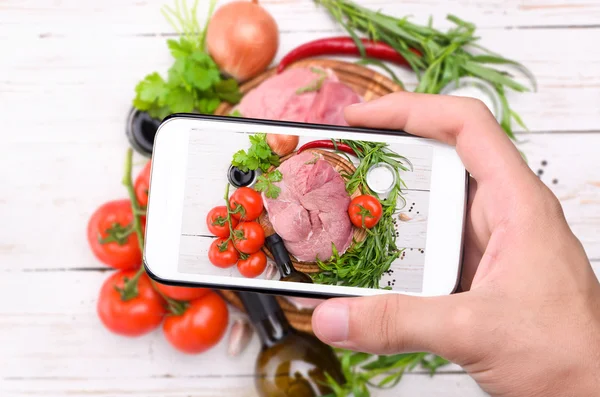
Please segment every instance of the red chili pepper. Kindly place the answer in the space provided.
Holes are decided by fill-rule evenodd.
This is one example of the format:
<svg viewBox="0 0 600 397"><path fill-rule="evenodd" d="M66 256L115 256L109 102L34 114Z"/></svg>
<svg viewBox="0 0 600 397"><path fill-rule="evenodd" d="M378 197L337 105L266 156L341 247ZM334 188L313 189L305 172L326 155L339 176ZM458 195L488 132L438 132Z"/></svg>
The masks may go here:
<svg viewBox="0 0 600 397"><path fill-rule="evenodd" d="M324 55L353 55L357 56L361 55L358 47L351 37L331 37L308 42L299 46L287 54L280 62L277 69L277 73L281 73L287 66L296 61L306 58ZM383 42L365 39L361 39L367 56L381 60L388 61L403 66L410 66L406 59L399 54L394 48ZM421 57L421 53L415 49L410 50L417 55Z"/></svg>
<svg viewBox="0 0 600 397"><path fill-rule="evenodd" d="M302 146L297 150L297 154L298 154L308 149L312 149L323 148L337 150L351 154L356 156L356 153L352 147L344 143L338 142L335 143L330 140L316 140L307 143Z"/></svg>

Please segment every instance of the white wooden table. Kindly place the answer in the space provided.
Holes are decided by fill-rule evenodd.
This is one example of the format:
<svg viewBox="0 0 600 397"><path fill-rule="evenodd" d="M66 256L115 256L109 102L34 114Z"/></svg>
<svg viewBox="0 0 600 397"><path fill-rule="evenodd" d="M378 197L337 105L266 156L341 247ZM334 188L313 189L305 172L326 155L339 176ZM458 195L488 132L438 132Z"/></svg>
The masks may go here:
<svg viewBox="0 0 600 397"><path fill-rule="evenodd" d="M252 373L258 346L256 339L242 356L234 359L225 356L225 342L203 355L187 356L175 352L164 340L160 330L139 339L126 339L112 335L103 329L95 313L96 294L108 273L88 250L85 233L88 216L102 202L127 195L120 183L126 140L123 128L136 82L150 71L165 71L171 61L164 40L173 33L159 12L161 0L0 0L0 261L0 396L34 395L39 396L85 395L112 396L254 396ZM451 12L478 25L483 44L530 67L539 80L539 92L512 96L511 101L532 131L518 135L533 170L543 169L542 178L561 200L572 229L582 241L596 271L600 270L600 56L600 0L545 0L413 1L373 0L360 2L396 15L412 14L416 21L425 22L431 13L438 27L448 27L444 15ZM263 0L263 4L277 18L281 32L280 56L304 41L340 32L325 13L308 0ZM448 367L432 378L422 373L407 374L397 388L386 392L374 392L373 396L483 396L473 381L457 367ZM407 71L400 77L414 83Z"/></svg>

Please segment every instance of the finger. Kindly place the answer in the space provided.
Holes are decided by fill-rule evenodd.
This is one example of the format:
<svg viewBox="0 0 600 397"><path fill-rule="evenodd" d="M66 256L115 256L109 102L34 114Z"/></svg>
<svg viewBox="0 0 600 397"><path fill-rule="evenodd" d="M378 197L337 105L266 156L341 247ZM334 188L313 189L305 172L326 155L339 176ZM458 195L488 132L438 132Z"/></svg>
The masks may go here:
<svg viewBox="0 0 600 397"><path fill-rule="evenodd" d="M472 316L468 305L467 292L448 296L427 298L393 294L368 297L331 299L318 306L313 315L312 320L313 329L317 337L326 343L343 348L377 354L389 354L405 352L430 352L452 360L456 358L463 360L468 352L468 331Z"/></svg>
<svg viewBox="0 0 600 397"><path fill-rule="evenodd" d="M434 139L447 144L454 145L466 168L480 183L490 179L506 179L516 176L525 169L530 172L519 152L504 132L486 106L480 101L469 98L399 92L371 101L350 106L345 109L345 118L350 125L366 127L403 130L413 135Z"/></svg>

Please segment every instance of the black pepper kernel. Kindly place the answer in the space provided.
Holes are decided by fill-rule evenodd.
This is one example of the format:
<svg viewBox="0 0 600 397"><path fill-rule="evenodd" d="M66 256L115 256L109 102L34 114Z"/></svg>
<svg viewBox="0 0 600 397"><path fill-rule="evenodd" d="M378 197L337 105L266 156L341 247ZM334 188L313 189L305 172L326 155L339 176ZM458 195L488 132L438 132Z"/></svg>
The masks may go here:
<svg viewBox="0 0 600 397"><path fill-rule="evenodd" d="M545 172L541 169L539 169L537 172L538 175L540 176Z"/></svg>
<svg viewBox="0 0 600 397"><path fill-rule="evenodd" d="M552 182L554 184L558 184L558 179L553 179Z"/></svg>
<svg viewBox="0 0 600 397"><path fill-rule="evenodd" d="M541 163L542 166L546 166L547 165L547 161L545 160L544 159Z"/></svg>
<svg viewBox="0 0 600 397"><path fill-rule="evenodd" d="M417 211L417 214L419 214L419 211Z"/></svg>

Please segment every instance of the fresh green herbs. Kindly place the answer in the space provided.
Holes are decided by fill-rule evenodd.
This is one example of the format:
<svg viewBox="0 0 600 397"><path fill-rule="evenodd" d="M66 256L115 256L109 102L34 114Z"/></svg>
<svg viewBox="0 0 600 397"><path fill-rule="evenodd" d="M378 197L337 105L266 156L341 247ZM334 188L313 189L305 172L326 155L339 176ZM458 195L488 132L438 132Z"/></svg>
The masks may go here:
<svg viewBox="0 0 600 397"><path fill-rule="evenodd" d="M239 110L237 109L235 109L231 114L230 112L229 116L234 117L243 117L243 116Z"/></svg>
<svg viewBox="0 0 600 397"><path fill-rule="evenodd" d="M257 182L254 187L257 191L265 193L266 197L273 199L275 199L280 195L281 189L274 183L282 181L282 174L279 170L275 170L261 175L257 178Z"/></svg>
<svg viewBox="0 0 600 397"><path fill-rule="evenodd" d="M346 383L342 385L338 384L332 377L327 376L327 383L334 392L325 397L370 397L368 386L379 388L390 388L398 384L404 374L411 371L419 366L428 370L432 376L438 368L450 363L441 357L423 353L400 354L385 356L380 356L338 349L340 360Z"/></svg>
<svg viewBox="0 0 600 397"><path fill-rule="evenodd" d="M438 93L448 84L464 76L474 76L482 79L493 85L501 99L504 117L500 125L513 140L512 119L522 126L518 115L510 109L505 93L505 87L519 92L528 91L527 87L519 83L505 71L496 69L489 65L499 65L515 67L525 74L535 90L537 85L532 74L521 64L491 52L478 44L479 37L475 36L475 25L450 14L447 19L456 26L445 33L434 28L430 25L419 25L409 22L406 17L398 18L362 7L350 0L313 0L326 8L333 18L345 28L355 41L364 58L365 55L364 47L359 38L358 33L364 33L371 39L383 41L391 46L406 59L416 73L419 81L415 92L428 93ZM471 53L470 48L479 50L482 54ZM417 50L417 54L411 50Z"/></svg>
<svg viewBox="0 0 600 397"><path fill-rule="evenodd" d="M324 82L327 77L327 75L325 71L319 68L311 67L310 70L319 76L318 78L306 86L300 88L296 90L296 94L300 95L304 93L313 92L320 90Z"/></svg>
<svg viewBox="0 0 600 397"><path fill-rule="evenodd" d="M402 189L405 185L398 170L406 171L411 170L412 166L408 159L397 154L388 148L388 144L362 141L342 140L342 143L349 145L360 159L360 163L354 173L350 175L343 174L346 180L346 189L350 194L359 188L366 194L377 196L366 184L367 172L372 165L383 162L392 166L396 173L396 182L392 190L385 200L380 200L382 207L382 216L378 223L371 229L367 231L367 236L363 241L355 243L341 256L334 246L333 257L327 262L317 261L321 271L312 277L316 283L372 288L380 288L380 280L382 276L396 259L400 257L403 250L396 246L396 233L394 217L398 204L398 200L404 201L402 194Z"/></svg>
<svg viewBox="0 0 600 397"><path fill-rule="evenodd" d="M244 150L240 150L233 155L232 164L243 172L247 172L250 170L256 170L260 168L263 172L267 172L271 166L279 166L280 163L279 156L273 153L266 141L266 134L262 133L260 134L250 135L249 137L251 144L250 148L246 151Z"/></svg>
<svg viewBox="0 0 600 397"><path fill-rule="evenodd" d="M162 119L172 113L187 113L195 111L202 113L212 114L222 101L236 104L241 98L238 85L234 79L222 79L219 68L205 50L205 39L206 27L202 28L198 22L196 16L198 0L193 5L189 10L183 1L176 0L174 9L167 6L162 10L163 14L181 36L178 40L171 39L166 42L175 61L168 71L166 80L157 71L148 75L135 87L136 96L133 101L133 106L138 110L147 111L150 116L157 119ZM212 14L216 1L211 0L207 22Z"/></svg>

